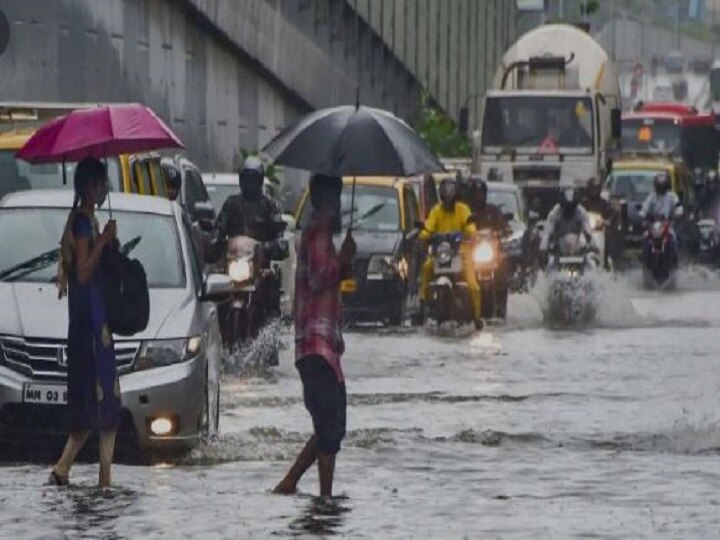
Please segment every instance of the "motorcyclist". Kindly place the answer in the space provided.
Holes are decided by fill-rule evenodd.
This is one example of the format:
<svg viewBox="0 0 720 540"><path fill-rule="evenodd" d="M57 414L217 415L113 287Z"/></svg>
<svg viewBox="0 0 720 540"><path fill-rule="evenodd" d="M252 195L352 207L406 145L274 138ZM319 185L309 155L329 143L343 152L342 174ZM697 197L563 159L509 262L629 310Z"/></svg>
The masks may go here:
<svg viewBox="0 0 720 540"><path fill-rule="evenodd" d="M543 265L547 264L549 248L559 239L568 234L584 235L592 250L598 252L598 247L592 235L593 231L587 212L579 202L577 192L572 188L564 191L560 201L549 213L546 221L545 230L540 245L540 252Z"/></svg>
<svg viewBox="0 0 720 540"><path fill-rule="evenodd" d="M219 242L224 242L227 238L241 235L250 237L258 241L265 242L276 239L279 234L276 228L272 226L281 220L281 210L278 203L263 193L263 189L265 170L263 163L258 157L250 156L245 161L239 173L240 193L227 198L216 221L216 237Z"/></svg>
<svg viewBox="0 0 720 540"><path fill-rule="evenodd" d="M654 218L660 218L668 220L672 223L676 209L680 203L678 196L671 189L671 182L669 174L665 171L655 176L654 181L654 191L650 193L644 202L639 213L640 217L648 221ZM677 242L674 228L671 224L669 231L670 238L669 249L672 261L677 264L678 258Z"/></svg>
<svg viewBox="0 0 720 540"><path fill-rule="evenodd" d="M471 177L465 184L464 196L460 198L470 207L472 214L471 218L477 229L489 229L497 233L501 237L512 234L512 230L505 216L499 207L493 204L488 203L488 194L487 183L479 177Z"/></svg>
<svg viewBox="0 0 720 540"><path fill-rule="evenodd" d="M602 219L604 223L604 232L606 251L606 260L602 262L607 268L608 262L607 257L611 256L613 260L618 260L619 256L619 240L615 233L617 229L615 209L611 203L602 197L603 184L600 178L596 176L592 176L588 181L587 188L580 204L589 213L598 214Z"/></svg>
<svg viewBox="0 0 720 540"><path fill-rule="evenodd" d="M432 208L425 222L424 227L420 234L420 239L426 242L435 234L445 234L455 232L461 232L468 241L476 236L476 228L471 219L471 210L465 203L458 201L458 188L455 179L447 178L441 181L439 190L441 201ZM464 243L461 249L464 279L470 292L476 326L481 327L480 291L471 257L471 249ZM422 269L421 287L419 296L421 303L421 318L423 317L424 309L428 296L429 285L434 273L434 261L432 257L428 257L424 263Z"/></svg>
<svg viewBox="0 0 720 540"><path fill-rule="evenodd" d="M263 163L258 157L250 156L245 161L239 172L240 193L228 197L223 206L215 224L214 259L218 260L225 252L228 239L237 236L247 236L259 242L270 242L280 237L283 231L280 207L275 201L263 193L265 170ZM264 299L258 303L273 313L280 314L280 279L273 279L268 282L261 281L255 297Z"/></svg>

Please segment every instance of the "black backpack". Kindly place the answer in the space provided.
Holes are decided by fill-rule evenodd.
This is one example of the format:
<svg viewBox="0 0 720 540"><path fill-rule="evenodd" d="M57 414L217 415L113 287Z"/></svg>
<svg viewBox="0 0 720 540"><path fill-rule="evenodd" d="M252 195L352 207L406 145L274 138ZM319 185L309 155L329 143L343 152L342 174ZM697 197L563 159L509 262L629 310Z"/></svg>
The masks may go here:
<svg viewBox="0 0 720 540"><path fill-rule="evenodd" d="M115 246L104 249L101 263L103 268L104 280L103 285L109 326L112 333L124 336L130 336L145 330L148 324L150 308L149 292L146 273L141 263L136 259L130 259Z"/></svg>

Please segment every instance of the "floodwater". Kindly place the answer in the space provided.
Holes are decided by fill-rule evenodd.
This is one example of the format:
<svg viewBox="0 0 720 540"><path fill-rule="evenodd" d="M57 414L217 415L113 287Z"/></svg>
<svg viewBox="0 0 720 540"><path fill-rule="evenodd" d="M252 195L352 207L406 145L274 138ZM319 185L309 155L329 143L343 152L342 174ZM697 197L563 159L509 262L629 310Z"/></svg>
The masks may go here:
<svg viewBox="0 0 720 540"><path fill-rule="evenodd" d="M718 538L720 527L720 280L699 270L682 272L679 292L645 293L638 290L639 275L601 282L597 323L584 329L548 330L541 315L542 295L512 297L508 324L462 339L441 339L422 332L369 330L348 334L345 364L349 397L348 436L338 462L336 482L338 498L318 500L316 470L310 470L297 497L273 496L270 491L310 433L311 425L300 398L300 385L288 348L282 353L280 367L262 375L227 374L223 383L221 439L172 464L116 467L114 490L96 490L96 465L78 465L73 474L74 488L43 487L49 467L36 464L0 465L0 536L4 538L249 538L337 536L352 538Z"/></svg>

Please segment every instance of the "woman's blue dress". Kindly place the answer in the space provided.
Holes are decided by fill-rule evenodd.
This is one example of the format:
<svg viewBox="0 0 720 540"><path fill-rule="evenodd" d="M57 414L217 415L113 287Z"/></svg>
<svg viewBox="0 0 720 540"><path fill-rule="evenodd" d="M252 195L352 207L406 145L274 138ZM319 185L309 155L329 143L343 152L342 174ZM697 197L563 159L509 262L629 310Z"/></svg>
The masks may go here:
<svg viewBox="0 0 720 540"><path fill-rule="evenodd" d="M83 284L79 282L74 267L69 274L68 291L69 316L67 381L68 385L68 429L72 432L88 430L110 431L117 429L120 420L121 404L119 382L117 376L113 339L107 324L105 303L101 285L103 279L101 265L97 265L89 282ZM72 231L75 239L88 238L91 250L98 233L95 223L85 213L77 213L72 220Z"/></svg>

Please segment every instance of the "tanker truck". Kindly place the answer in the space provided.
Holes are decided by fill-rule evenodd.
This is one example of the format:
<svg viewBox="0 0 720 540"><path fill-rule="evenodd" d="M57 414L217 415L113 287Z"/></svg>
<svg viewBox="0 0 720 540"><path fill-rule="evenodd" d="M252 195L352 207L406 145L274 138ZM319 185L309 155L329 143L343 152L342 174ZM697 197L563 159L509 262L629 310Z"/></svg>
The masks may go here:
<svg viewBox="0 0 720 540"><path fill-rule="evenodd" d="M604 177L611 166L610 154L621 136L620 95L616 66L603 49L589 34L573 26L562 24L548 24L526 33L505 53L484 99L480 130L474 133L472 171L490 181L513 182L521 187L531 208L543 218L558 199L560 190L570 187L584 188L590 176Z"/></svg>

